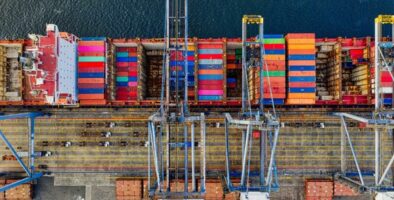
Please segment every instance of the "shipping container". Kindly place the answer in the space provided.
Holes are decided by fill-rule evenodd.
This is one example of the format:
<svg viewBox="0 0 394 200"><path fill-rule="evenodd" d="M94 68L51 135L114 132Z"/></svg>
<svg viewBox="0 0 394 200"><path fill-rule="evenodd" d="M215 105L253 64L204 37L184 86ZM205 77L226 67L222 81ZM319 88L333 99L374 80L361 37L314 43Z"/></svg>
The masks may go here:
<svg viewBox="0 0 394 200"><path fill-rule="evenodd" d="M317 78L316 75L316 68L315 37L314 33L289 33L286 37L287 56L288 74L288 80L287 97L286 104L315 104L316 96L316 87L310 87L315 86Z"/></svg>
<svg viewBox="0 0 394 200"><path fill-rule="evenodd" d="M283 105L286 97L286 73L285 40L283 35L264 35L264 57L263 66L252 66L249 70L249 94L250 98L254 104L258 104L269 105L273 104L278 105ZM257 51L256 54L260 54ZM263 78L261 81L261 76Z"/></svg>
<svg viewBox="0 0 394 200"><path fill-rule="evenodd" d="M31 200L32 198L32 185L29 183L25 183L13 188L6 191L5 192L5 199L8 200L20 199L21 200ZM5 182L7 185L15 182L19 180L6 180Z"/></svg>
<svg viewBox="0 0 394 200"><path fill-rule="evenodd" d="M107 105L107 97L109 96L109 92L107 87L108 83L108 70L107 53L108 55L107 46L107 39L103 37L83 37L78 43L78 92L79 102L81 106L103 105Z"/></svg>
<svg viewBox="0 0 394 200"><path fill-rule="evenodd" d="M76 105L78 100L77 93L77 68L76 64L77 58L77 37L71 34L65 33L64 32L60 33L57 26L53 24L47 24L47 34L44 36L37 36L31 43L32 45L26 47L24 54L21 58L23 65L23 69L25 81L25 87L24 96L25 104L30 105Z"/></svg>
<svg viewBox="0 0 394 200"><path fill-rule="evenodd" d="M116 193L116 199L119 200L132 200L143 199L143 181L140 179L118 179L117 178L115 187Z"/></svg>
<svg viewBox="0 0 394 200"><path fill-rule="evenodd" d="M332 200L334 195L334 183L332 180L326 179L306 179L305 182L305 199L308 200L319 200Z"/></svg>
<svg viewBox="0 0 394 200"><path fill-rule="evenodd" d="M22 95L23 85L22 64L20 63L19 58L22 54L23 46L23 40L18 41L0 41L0 105L22 105L23 103Z"/></svg>
<svg viewBox="0 0 394 200"><path fill-rule="evenodd" d="M135 105L140 103L146 96L146 81L147 77L145 69L145 52L140 40L141 39L112 39L111 43L109 64L108 77L109 99L113 105Z"/></svg>

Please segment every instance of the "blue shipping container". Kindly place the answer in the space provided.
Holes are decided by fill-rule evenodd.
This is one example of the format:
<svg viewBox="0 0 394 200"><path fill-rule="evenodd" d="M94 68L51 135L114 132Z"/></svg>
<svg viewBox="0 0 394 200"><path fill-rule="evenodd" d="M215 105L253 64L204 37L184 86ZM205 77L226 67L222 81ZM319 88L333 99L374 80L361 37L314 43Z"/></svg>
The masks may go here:
<svg viewBox="0 0 394 200"><path fill-rule="evenodd" d="M288 66L289 71L315 71L316 69L316 67L314 66Z"/></svg>
<svg viewBox="0 0 394 200"><path fill-rule="evenodd" d="M303 76L300 76L296 77L288 77L289 82L314 82L316 81L316 77L314 76L307 76L301 77Z"/></svg>
<svg viewBox="0 0 394 200"><path fill-rule="evenodd" d="M198 95L198 100L203 100L201 101L207 100L212 101L221 100L224 98L221 96L210 96L200 95L199 97Z"/></svg>
<svg viewBox="0 0 394 200"><path fill-rule="evenodd" d="M288 55L288 60L315 60L315 55Z"/></svg>
<svg viewBox="0 0 394 200"><path fill-rule="evenodd" d="M82 94L99 94L104 93L104 88L79 88L79 93Z"/></svg>
<svg viewBox="0 0 394 200"><path fill-rule="evenodd" d="M104 73L79 73L78 76L80 78L102 78L104 77Z"/></svg>
<svg viewBox="0 0 394 200"><path fill-rule="evenodd" d="M223 75L198 75L198 79L201 80L223 80Z"/></svg>
<svg viewBox="0 0 394 200"><path fill-rule="evenodd" d="M314 93L316 92L316 88L289 88L289 92L292 93Z"/></svg>

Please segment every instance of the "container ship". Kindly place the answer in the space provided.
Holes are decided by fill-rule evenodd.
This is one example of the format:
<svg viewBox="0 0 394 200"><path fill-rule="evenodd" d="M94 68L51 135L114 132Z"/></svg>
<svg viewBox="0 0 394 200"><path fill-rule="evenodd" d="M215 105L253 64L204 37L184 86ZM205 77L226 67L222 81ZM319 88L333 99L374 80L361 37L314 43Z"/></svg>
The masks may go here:
<svg viewBox="0 0 394 200"><path fill-rule="evenodd" d="M250 185L242 185L241 171L246 167L242 160L247 155L249 159L248 183L265 182L265 179L256 181L262 167L264 172L274 168L272 186L254 189L258 191L268 191L273 199L333 199L343 197L353 199L368 199L372 196L365 191L373 191L365 182L373 183L376 169L374 153L379 152L379 167L391 161L393 134L376 134L376 130L391 130L392 126L384 126L383 116L370 114L375 104L375 75L379 78L380 105L390 110L393 104L393 79L388 71L375 72L375 42L373 37L349 38L317 38L314 33L267 34L246 39L256 49L263 48L264 70L252 65L243 75L243 40L239 38L167 38L181 50L170 50L166 52L168 41L164 38L131 38L83 37L60 31L55 24L47 24L45 35L29 34L27 39L11 40L0 40L0 111L7 115L0 115L1 131L9 132L10 142L17 144L18 157L9 152L10 146L0 149L2 160L0 167L5 176L0 175L0 187L17 182L21 172L29 172L17 164L30 156L34 160L27 178L37 175L52 177L56 186L86 187L85 199L152 199L153 182L150 177L163 178L152 165L155 152L167 158L176 177L169 177L164 186L184 197L185 191L193 193L205 186L203 200L230 200L247 199L241 191L248 191ZM170 104L180 103L173 100L184 93L191 113L200 115L194 119L205 119L198 128L194 123L178 116L170 116L168 120L180 118L193 126L188 130L178 124L166 129L161 124L152 129L151 116L162 104L164 58L168 52L169 74L168 87L172 90L179 90L183 93L173 94ZM236 118L242 106L242 75L247 77L247 95L252 108L262 107L267 116L274 112L281 120L274 127L280 127L280 138L274 151L273 133L254 130L242 131L242 125L229 130L228 118L223 119L223 114L228 112ZM0 191L0 199L32 199L32 181L24 181L22 185ZM166 150L154 151L152 145L165 134L151 134L153 130L171 132ZM178 176L197 164L207 168L191 172L193 181L189 182ZM185 158L199 156L206 154L206 160L193 163ZM178 153L190 149L203 149L197 153ZM27 153L35 143L36 149L33 157ZM202 134L194 139L194 133L205 129L207 134ZM193 131L193 140L182 134ZM380 143L377 150L373 142L377 137ZM269 158L273 161L261 163L262 157ZM27 132L29 132L29 145L24 141ZM71 191L73 197L81 192L75 189ZM386 177L392 176L392 172L384 171ZM26 120L18 118L27 118L29 130L25 128ZM246 141L250 141L250 147L244 149ZM33 114L12 114L35 111ZM350 112L346 114L331 113L342 111ZM175 153L174 158L163 154ZM51 117L46 119L45 113L50 113ZM388 36L381 41L391 41ZM394 63L389 58L386 63ZM364 119L374 117L373 121Z"/></svg>
<svg viewBox="0 0 394 200"><path fill-rule="evenodd" d="M75 35L59 31L56 25L49 24L45 36L33 35L31 39L11 41L0 40L3 77L1 105L48 106L143 106L159 105L163 62L164 39L115 39L104 37L85 37L79 38ZM263 94L260 94L259 75L257 69L249 71L250 85L249 94L254 105L261 103L269 104L273 101L278 106L300 105L321 106L368 106L374 104L374 62L374 43L372 37L358 38L317 38L311 33L290 33L286 35L265 35L264 42L265 55L264 59L268 67L265 73ZM220 38L214 39L190 38L188 42L188 97L190 106L211 106L241 105L241 38ZM384 84L381 90L385 105L392 106L392 78L388 72L382 72L380 78ZM183 55L177 56L171 55L171 69L179 68L179 76L184 76L183 63ZM269 91L269 81L273 90Z"/></svg>

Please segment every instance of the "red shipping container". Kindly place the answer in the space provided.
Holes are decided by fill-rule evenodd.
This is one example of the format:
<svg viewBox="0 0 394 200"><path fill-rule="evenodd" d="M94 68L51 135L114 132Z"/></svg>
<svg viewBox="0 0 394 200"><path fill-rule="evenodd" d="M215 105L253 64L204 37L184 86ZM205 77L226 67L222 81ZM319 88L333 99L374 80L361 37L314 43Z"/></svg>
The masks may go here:
<svg viewBox="0 0 394 200"><path fill-rule="evenodd" d="M117 87L116 91L119 92L127 92L136 91L139 89L136 87Z"/></svg>
<svg viewBox="0 0 394 200"><path fill-rule="evenodd" d="M105 56L105 52L79 52L78 55L81 56Z"/></svg>
<svg viewBox="0 0 394 200"><path fill-rule="evenodd" d="M78 88L104 88L104 83L79 83L78 86Z"/></svg>
<svg viewBox="0 0 394 200"><path fill-rule="evenodd" d="M78 78L78 84L83 83L104 83L104 78Z"/></svg>
<svg viewBox="0 0 394 200"><path fill-rule="evenodd" d="M117 52L134 52L138 49L136 47L117 47Z"/></svg>
<svg viewBox="0 0 394 200"><path fill-rule="evenodd" d="M288 74L288 76L316 76L316 72L314 71L289 71Z"/></svg>
<svg viewBox="0 0 394 200"><path fill-rule="evenodd" d="M367 44L366 38L361 38L363 39L357 39L353 42L354 44L354 46L361 47L365 47Z"/></svg>
<svg viewBox="0 0 394 200"><path fill-rule="evenodd" d="M264 44L264 48L267 50L284 50L285 48L285 44Z"/></svg>
<svg viewBox="0 0 394 200"><path fill-rule="evenodd" d="M128 76L128 72L119 72L119 71L115 74L118 76L124 76L122 77Z"/></svg>
<svg viewBox="0 0 394 200"><path fill-rule="evenodd" d="M198 88L200 90L219 90L223 89L223 85L218 85L220 84L216 85L200 85L199 83Z"/></svg>
<svg viewBox="0 0 394 200"><path fill-rule="evenodd" d="M314 66L316 65L316 61L314 60L289 60L288 63L289 66Z"/></svg>
<svg viewBox="0 0 394 200"><path fill-rule="evenodd" d="M223 59L223 55L221 54L199 54L198 57L200 59Z"/></svg>
<svg viewBox="0 0 394 200"><path fill-rule="evenodd" d="M217 69L219 70L213 69L215 70L199 70L198 73L200 75L214 75L218 74L219 75L223 74L223 70L221 69Z"/></svg>
<svg viewBox="0 0 394 200"><path fill-rule="evenodd" d="M253 130L252 136L253 134L253 139L259 139L260 137L261 132L257 130L255 130L254 132Z"/></svg>
<svg viewBox="0 0 394 200"><path fill-rule="evenodd" d="M198 49L221 49L223 48L223 44L198 44Z"/></svg>
<svg viewBox="0 0 394 200"><path fill-rule="evenodd" d="M233 60L231 61L236 60L236 55L232 54L228 54L227 56L227 60Z"/></svg>
<svg viewBox="0 0 394 200"><path fill-rule="evenodd" d="M223 85L223 80L199 80L198 83L200 85Z"/></svg>
<svg viewBox="0 0 394 200"><path fill-rule="evenodd" d="M105 65L105 63L103 62L78 62L78 66L81 67L104 67Z"/></svg>
<svg viewBox="0 0 394 200"><path fill-rule="evenodd" d="M78 72L85 73L95 73L104 72L105 68L104 70L104 67L80 67L78 70Z"/></svg>
<svg viewBox="0 0 394 200"><path fill-rule="evenodd" d="M359 59L363 58L363 49L351 49L350 51L349 49L350 57L353 59Z"/></svg>
<svg viewBox="0 0 394 200"><path fill-rule="evenodd" d="M286 66L286 61L272 61L266 60L264 61L265 65L275 65L282 66Z"/></svg>
<svg viewBox="0 0 394 200"><path fill-rule="evenodd" d="M138 65L138 63L136 62L116 62L116 66L119 67L137 67Z"/></svg>
<svg viewBox="0 0 394 200"><path fill-rule="evenodd" d="M353 46L353 39L351 38L347 38L349 39L342 39L341 44L343 47L348 47Z"/></svg>
<svg viewBox="0 0 394 200"><path fill-rule="evenodd" d="M388 82L392 83L393 81L392 76L391 78L390 72L386 71L381 71L381 82Z"/></svg>

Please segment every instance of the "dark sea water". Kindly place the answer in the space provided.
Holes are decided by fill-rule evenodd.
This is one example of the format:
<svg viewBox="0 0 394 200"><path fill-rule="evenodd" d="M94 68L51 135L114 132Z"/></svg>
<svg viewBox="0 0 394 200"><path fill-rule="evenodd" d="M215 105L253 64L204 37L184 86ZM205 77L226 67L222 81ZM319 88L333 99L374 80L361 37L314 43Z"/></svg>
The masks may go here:
<svg viewBox="0 0 394 200"><path fill-rule="evenodd" d="M189 0L190 35L200 37L240 37L241 31L241 18L243 14L259 14L265 17L265 33L314 32L320 37L353 36L360 36L373 35L373 19L379 14L394 14L394 0ZM56 23L62 31L72 32L78 36L106 36L114 38L121 37L163 37L164 8L165 0L0 0L0 38L15 38L26 37L28 33L44 33L46 23Z"/></svg>

